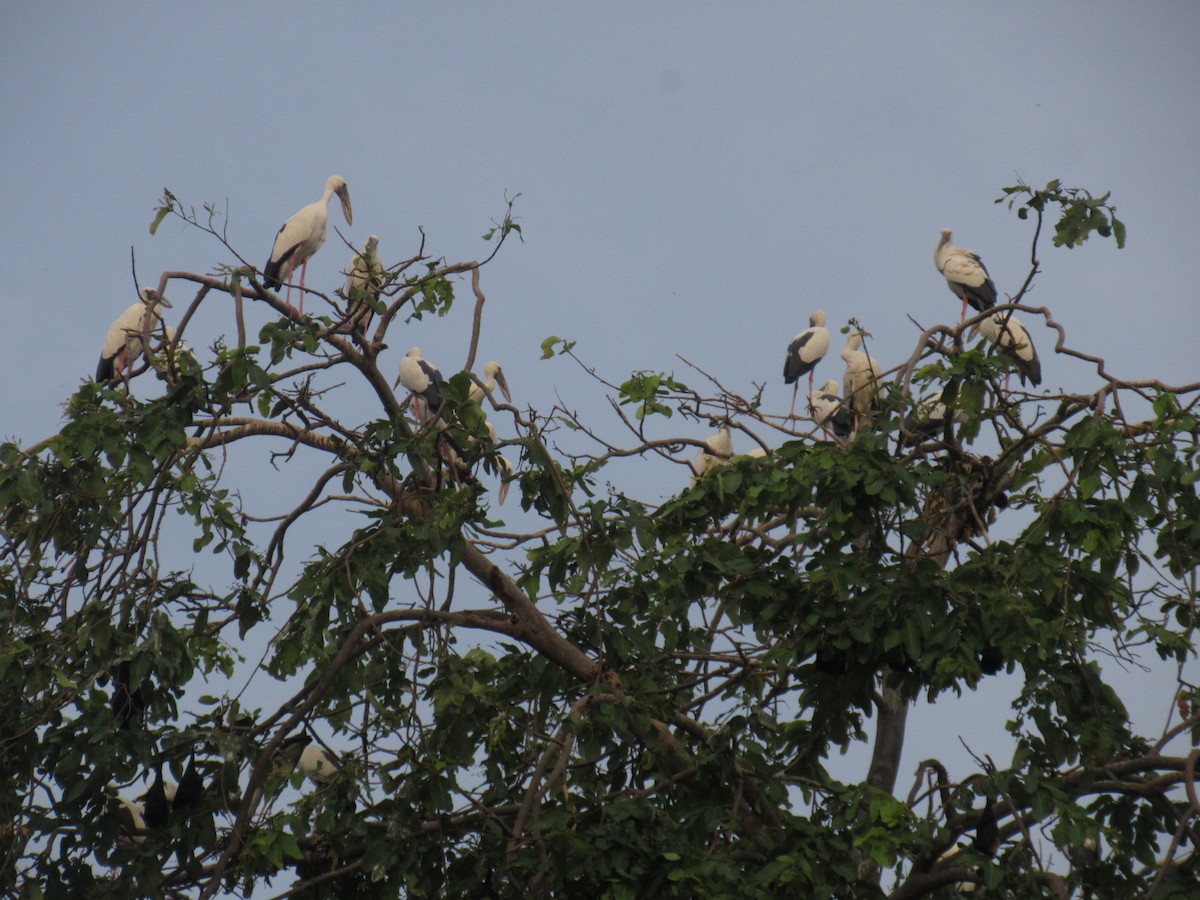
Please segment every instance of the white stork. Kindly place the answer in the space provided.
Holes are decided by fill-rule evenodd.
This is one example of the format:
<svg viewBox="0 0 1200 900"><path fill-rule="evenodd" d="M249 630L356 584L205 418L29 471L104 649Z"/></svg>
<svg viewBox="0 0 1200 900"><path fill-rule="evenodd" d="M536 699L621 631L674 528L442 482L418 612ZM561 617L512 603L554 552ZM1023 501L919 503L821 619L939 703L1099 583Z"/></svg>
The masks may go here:
<svg viewBox="0 0 1200 900"><path fill-rule="evenodd" d="M378 298L382 283L381 280L384 268L376 252L379 240L378 235L369 235L362 252L355 254L348 267L344 293L349 304L349 320L352 328L361 327L364 332L371 322L374 312L367 300Z"/></svg>
<svg viewBox="0 0 1200 900"><path fill-rule="evenodd" d="M319 249L326 239L329 202L335 193L339 196L347 225L352 225L352 209L347 184L341 176L334 175L328 178L321 199L304 207L287 220L277 234L269 260L263 271L265 287L278 291L284 282L288 282L288 294L286 300L290 306L291 279L298 263L301 267L299 313L303 315L304 288L307 261Z"/></svg>
<svg viewBox="0 0 1200 900"><path fill-rule="evenodd" d="M788 346L784 369L785 384L795 384L789 418L795 418L794 408L799 378L807 373L809 377L809 393L813 392L813 370L828 351L830 344L830 335L825 327L826 315L824 311L818 309L810 317L810 327L796 335Z"/></svg>
<svg viewBox="0 0 1200 900"><path fill-rule="evenodd" d="M512 403L511 393L501 366L498 362L493 360L486 363L483 369L485 379L482 387L473 381L469 390L468 399L478 405L482 406L485 395L494 399L494 391L498 386L507 403Z"/></svg>
<svg viewBox="0 0 1200 900"><path fill-rule="evenodd" d="M968 303L979 312L984 312L996 305L997 291L980 257L970 249L950 246L953 236L951 228L944 228L934 254L935 264L939 272L943 274L952 293L963 301L960 323L965 320L965 313Z"/></svg>
<svg viewBox="0 0 1200 900"><path fill-rule="evenodd" d="M1001 312L986 316L975 328L984 337L1012 359L1024 384L1031 382L1035 387L1041 384L1041 369L1040 362L1031 339L1022 325L1011 312Z"/></svg>
<svg viewBox="0 0 1200 900"><path fill-rule="evenodd" d="M937 437L944 431L947 409L944 400L945 386L933 394L917 402L905 418L903 424L903 429L911 438L924 439ZM954 417L956 421L962 421L964 417L961 411L956 411Z"/></svg>
<svg viewBox="0 0 1200 900"><path fill-rule="evenodd" d="M693 475L692 482L695 483L709 471L716 466L730 464L733 451L731 429L727 423L721 425L719 431L705 440L705 448L700 450L691 464Z"/></svg>
<svg viewBox="0 0 1200 900"><path fill-rule="evenodd" d="M130 306L115 319L106 334L95 378L96 382L107 382L124 373L142 354L144 349L143 334L148 333L162 317L158 306L172 307L169 300L151 288L143 288L140 293L141 299Z"/></svg>
<svg viewBox="0 0 1200 900"><path fill-rule="evenodd" d="M281 744L277 753L275 771L278 776L289 777L292 771L298 770L317 786L324 786L336 781L342 767L341 761L306 734L300 734L287 739ZM353 807L355 788L347 781L343 780L335 786L335 793L339 800L348 807Z"/></svg>
<svg viewBox="0 0 1200 900"><path fill-rule="evenodd" d="M846 363L843 385L844 402L857 417L870 412L879 387L878 382L881 370L877 361L859 348L862 344L862 331L855 330L849 333L846 346L839 355Z"/></svg>
<svg viewBox="0 0 1200 900"><path fill-rule="evenodd" d="M424 358L419 347L413 347L400 362L399 374L393 386L403 384L413 395L414 412L419 422L424 422L439 413L444 401L441 390L444 379L436 366Z"/></svg>
<svg viewBox="0 0 1200 900"><path fill-rule="evenodd" d="M810 395L810 406L813 412L814 421L823 431L832 432L835 438L842 440L849 438L853 429L853 417L837 394L838 384L836 379L828 379L821 389L813 391Z"/></svg>
<svg viewBox="0 0 1200 900"><path fill-rule="evenodd" d="M328 783L340 769L339 763L322 747L314 741L309 741L301 752L297 765L300 771L311 780L317 783Z"/></svg>

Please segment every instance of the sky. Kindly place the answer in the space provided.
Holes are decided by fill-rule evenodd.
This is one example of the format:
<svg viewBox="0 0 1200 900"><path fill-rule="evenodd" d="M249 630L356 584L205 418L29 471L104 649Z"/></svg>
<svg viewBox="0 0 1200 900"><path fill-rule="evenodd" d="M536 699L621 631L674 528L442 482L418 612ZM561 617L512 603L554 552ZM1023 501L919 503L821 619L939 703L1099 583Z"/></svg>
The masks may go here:
<svg viewBox="0 0 1200 900"><path fill-rule="evenodd" d="M835 346L816 378L841 378L838 328L855 315L873 335L870 351L888 367L909 357L921 325L955 321L959 308L932 262L941 227L982 256L1002 296L1014 294L1028 274L1032 225L994 201L1019 178L1037 187L1054 178L1111 197L1130 234L1125 250L1097 237L1070 251L1040 244L1041 274L1026 302L1050 307L1073 347L1104 358L1119 378L1195 382L1196 300L1179 278L1195 254L1200 193L1200 4L868 3L345 4L212 2L203 4L5 4L0 7L0 151L5 187L0 225L0 307L5 311L8 389L0 397L0 438L30 444L60 427L63 402L93 371L107 326L134 299L130 247L143 285L167 270L210 272L234 258L212 238L169 219L154 237L147 230L164 186L197 211L210 202L226 212L229 241L260 268L282 221L321 194L326 176L340 173L350 185L355 225L347 227L334 203L328 242L308 268L308 284L337 288L350 255L332 228L359 245L374 232L385 263L413 256L423 228L429 252L455 261L487 255L482 237L513 195L522 233L482 272L487 301L479 359L500 359L519 403L545 412L560 398L614 437L621 434L598 385L566 359L540 361L542 340L554 334L575 341L582 359L617 384L636 369L666 370L690 380L682 355L747 395L764 382L767 405L783 412L791 397L780 376L785 346L817 307L828 313ZM448 374L463 365L470 332L469 283L453 313L389 333L391 366L416 343ZM999 677L967 697L949 732L930 708L916 711L910 731L936 742L972 728L979 744L1001 734L1014 685ZM1098 386L1087 364L1052 354L1051 332L1034 328L1047 389L1090 391ZM200 348L233 329L229 308L211 297L188 330L188 342ZM707 429L673 420L663 433L702 437ZM650 495L665 496L687 482L682 472L672 485L649 484ZM901 772L925 755L918 739ZM269 321L264 311L250 311L251 330Z"/></svg>

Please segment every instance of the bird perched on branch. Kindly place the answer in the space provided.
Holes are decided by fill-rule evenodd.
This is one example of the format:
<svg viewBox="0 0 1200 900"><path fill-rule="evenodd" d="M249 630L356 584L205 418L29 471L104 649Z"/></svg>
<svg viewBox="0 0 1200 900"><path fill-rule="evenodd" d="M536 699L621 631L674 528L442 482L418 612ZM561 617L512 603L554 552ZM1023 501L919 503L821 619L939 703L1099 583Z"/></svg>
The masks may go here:
<svg viewBox="0 0 1200 900"><path fill-rule="evenodd" d="M299 771L315 784L323 786L337 782L335 794L341 802L352 808L355 793L353 785L345 780L337 780L342 768L341 762L307 734L298 734L283 741L277 750L275 767L277 774L286 777L293 771Z"/></svg>
<svg viewBox="0 0 1200 900"><path fill-rule="evenodd" d="M843 381L843 401L856 416L866 416L874 406L875 396L879 389L880 367L876 360L860 348L863 342L862 331L854 330L848 336L846 347L841 352L841 358L847 363Z"/></svg>
<svg viewBox="0 0 1200 900"><path fill-rule="evenodd" d="M733 450L731 429L727 423L723 423L718 432L705 440L705 448L700 450L691 464L693 472L693 484L713 468L719 465L728 465L731 460Z"/></svg>
<svg viewBox="0 0 1200 900"><path fill-rule="evenodd" d="M835 438L843 441L849 438L853 430L853 417L837 393L838 384L836 379L828 379L822 388L812 392L810 396L810 405L815 423L828 433L832 432Z"/></svg>
<svg viewBox="0 0 1200 900"><path fill-rule="evenodd" d="M301 265L299 313L303 315L304 290L307 261L321 246L326 238L329 202L334 194L338 195L346 222L352 226L352 208L347 184L341 176L334 175L327 179L324 193L318 201L305 206L287 220L280 229L275 239L269 260L263 270L265 287L278 291L284 282L289 283L286 301L290 307L291 280L296 266Z"/></svg>
<svg viewBox="0 0 1200 900"><path fill-rule="evenodd" d="M393 387L401 384L413 394L413 409L418 421L424 423L439 413L444 402L442 391L444 380L440 370L430 361L424 358L420 347L412 347L400 362L399 373Z"/></svg>
<svg viewBox="0 0 1200 900"><path fill-rule="evenodd" d="M935 265L945 278L952 293L963 301L960 323L965 320L965 314L968 303L979 312L984 312L996 305L997 291L980 257L970 249L951 246L953 235L952 229L944 228L934 254Z"/></svg>
<svg viewBox="0 0 1200 900"><path fill-rule="evenodd" d="M977 325L975 330L1012 360L1021 378L1022 384L1031 383L1035 386L1040 385L1042 379L1040 362L1031 339L1022 325L1011 312L998 312L986 317Z"/></svg>
<svg viewBox="0 0 1200 900"><path fill-rule="evenodd" d="M482 406L485 396L494 398L494 391L498 386L507 404L512 402L511 393L501 366L498 362L493 360L486 363L483 368L484 376L484 383L482 387L473 381L468 394L468 400Z"/></svg>
<svg viewBox="0 0 1200 900"><path fill-rule="evenodd" d="M130 306L113 321L105 337L95 378L96 382L104 383L124 374L143 353L145 346L143 338L151 332L162 318L159 306L172 307L170 301L158 292L150 288L143 288L140 293L140 300Z"/></svg>
<svg viewBox="0 0 1200 900"><path fill-rule="evenodd" d="M784 361L784 384L794 384L792 391L792 409L786 418L791 419L796 418L796 392L799 388L799 377L808 372L809 379L809 395L812 391L812 371L829 351L829 332L824 325L824 310L818 310L809 317L809 326L797 335L787 347L787 355Z"/></svg>
<svg viewBox="0 0 1200 900"><path fill-rule="evenodd" d="M946 401L950 385L946 385L935 393L917 402L903 421L903 432L913 444L921 440L935 438L943 434L947 413ZM961 421L965 419L961 411L956 410L954 416L955 421ZM957 394L957 383L951 392L950 403Z"/></svg>
<svg viewBox="0 0 1200 900"><path fill-rule="evenodd" d="M809 392L812 393L814 371L815 367L826 354L830 345L830 335L825 327L826 315L824 311L818 309L810 317L810 327L796 335L788 346L784 369L785 384L795 384L789 418L795 418L795 399L799 384L798 379L807 373L809 377Z"/></svg>
<svg viewBox="0 0 1200 900"><path fill-rule="evenodd" d="M348 317L351 330L360 328L365 331L372 319L374 312L368 300L378 299L382 285L383 266L377 254L378 236L370 235L362 251L353 257L348 268L344 292L349 304Z"/></svg>

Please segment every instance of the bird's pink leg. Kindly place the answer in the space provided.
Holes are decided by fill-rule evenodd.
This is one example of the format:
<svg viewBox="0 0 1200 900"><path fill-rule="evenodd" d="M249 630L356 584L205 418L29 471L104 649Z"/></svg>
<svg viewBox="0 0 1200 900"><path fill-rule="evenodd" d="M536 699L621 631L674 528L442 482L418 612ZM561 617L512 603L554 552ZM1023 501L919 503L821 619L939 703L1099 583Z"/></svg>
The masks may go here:
<svg viewBox="0 0 1200 900"><path fill-rule="evenodd" d="M307 262L306 258L302 264L300 284L300 293L299 312L302 317L304 313L304 290Z"/></svg>
<svg viewBox="0 0 1200 900"><path fill-rule="evenodd" d="M285 298L285 304L291 309L290 296L292 289L292 278L294 267L294 262L289 261L287 269L287 276L285 280L287 288Z"/></svg>
<svg viewBox="0 0 1200 900"><path fill-rule="evenodd" d="M964 290L963 297L963 302L961 315L960 320L960 326L965 322L965 316L968 303L967 293Z"/></svg>

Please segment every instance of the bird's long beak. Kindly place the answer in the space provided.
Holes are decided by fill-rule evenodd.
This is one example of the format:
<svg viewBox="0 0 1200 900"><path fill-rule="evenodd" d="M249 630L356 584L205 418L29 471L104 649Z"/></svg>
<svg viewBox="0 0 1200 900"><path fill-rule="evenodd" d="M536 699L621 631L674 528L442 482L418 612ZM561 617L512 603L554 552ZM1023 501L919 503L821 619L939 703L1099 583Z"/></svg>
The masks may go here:
<svg viewBox="0 0 1200 900"><path fill-rule="evenodd" d="M395 388L399 386L401 381L401 377L399 374L393 383L393 388Z"/></svg>
<svg viewBox="0 0 1200 900"><path fill-rule="evenodd" d="M510 391L503 373L498 371L495 376L496 382L502 393L506 401L511 404L512 400Z"/></svg>
<svg viewBox="0 0 1200 900"><path fill-rule="evenodd" d="M348 225L352 225L352 210L350 196L348 191L348 187L344 186L337 190L339 196L345 219Z"/></svg>

